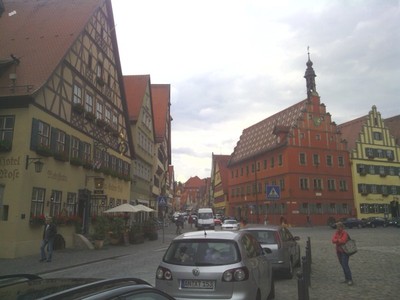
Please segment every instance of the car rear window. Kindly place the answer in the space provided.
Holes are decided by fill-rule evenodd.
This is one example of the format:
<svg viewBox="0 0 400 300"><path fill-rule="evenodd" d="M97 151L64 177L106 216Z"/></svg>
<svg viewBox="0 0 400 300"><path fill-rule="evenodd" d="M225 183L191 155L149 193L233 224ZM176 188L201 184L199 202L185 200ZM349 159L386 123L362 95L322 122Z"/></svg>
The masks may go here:
<svg viewBox="0 0 400 300"><path fill-rule="evenodd" d="M195 239L197 240L181 240L172 242L164 256L163 261L167 263L179 265L198 266L210 266L232 264L240 261L241 259L237 245L235 241L223 240L215 240L207 239L201 240Z"/></svg>
<svg viewBox="0 0 400 300"><path fill-rule="evenodd" d="M249 230L250 233L262 244L277 244L276 237L276 231L270 230Z"/></svg>

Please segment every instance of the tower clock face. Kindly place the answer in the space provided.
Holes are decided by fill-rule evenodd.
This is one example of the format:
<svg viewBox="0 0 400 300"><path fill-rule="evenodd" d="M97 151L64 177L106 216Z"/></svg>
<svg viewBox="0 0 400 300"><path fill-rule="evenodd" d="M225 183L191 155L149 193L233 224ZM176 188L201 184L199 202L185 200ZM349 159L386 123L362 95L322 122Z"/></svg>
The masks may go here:
<svg viewBox="0 0 400 300"><path fill-rule="evenodd" d="M315 126L319 126L321 123L321 118L317 117L315 117L314 120L314 124Z"/></svg>

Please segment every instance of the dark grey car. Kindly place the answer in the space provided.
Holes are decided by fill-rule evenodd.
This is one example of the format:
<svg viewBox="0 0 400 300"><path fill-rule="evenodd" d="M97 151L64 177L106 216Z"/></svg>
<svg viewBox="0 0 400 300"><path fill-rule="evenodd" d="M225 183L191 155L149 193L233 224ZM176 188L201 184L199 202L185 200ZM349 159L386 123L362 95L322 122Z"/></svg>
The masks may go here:
<svg viewBox="0 0 400 300"><path fill-rule="evenodd" d="M301 256L300 247L297 242L300 238L292 235L289 229L283 226L265 225L266 226L258 225L247 225L243 230L251 233L259 242L264 249L269 248L273 253L267 254L267 258L271 261L273 270L275 272L282 272L286 278L292 278L294 273L294 267L300 266L301 262Z"/></svg>

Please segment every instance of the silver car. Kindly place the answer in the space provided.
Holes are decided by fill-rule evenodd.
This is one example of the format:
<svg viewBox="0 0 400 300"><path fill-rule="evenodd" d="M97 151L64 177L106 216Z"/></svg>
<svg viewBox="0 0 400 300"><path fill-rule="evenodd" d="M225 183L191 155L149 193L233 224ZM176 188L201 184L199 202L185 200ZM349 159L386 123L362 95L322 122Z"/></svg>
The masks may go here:
<svg viewBox="0 0 400 300"><path fill-rule="evenodd" d="M239 223L235 220L229 219L225 219L221 226L221 230L239 230L240 228Z"/></svg>
<svg viewBox="0 0 400 300"><path fill-rule="evenodd" d="M260 243L263 249L269 248L273 253L266 255L272 263L273 272L283 272L285 277L290 279L293 278L294 272L294 267L300 266L301 262L301 253L299 244L297 242L301 238L292 235L288 228L282 226L264 225L266 226L258 225L249 225L241 230L251 233Z"/></svg>
<svg viewBox="0 0 400 300"><path fill-rule="evenodd" d="M272 276L272 267L258 241L250 233L237 231L197 231L182 234L174 239L167 250L156 272L156 287L177 299L257 299L275 299L275 288Z"/></svg>

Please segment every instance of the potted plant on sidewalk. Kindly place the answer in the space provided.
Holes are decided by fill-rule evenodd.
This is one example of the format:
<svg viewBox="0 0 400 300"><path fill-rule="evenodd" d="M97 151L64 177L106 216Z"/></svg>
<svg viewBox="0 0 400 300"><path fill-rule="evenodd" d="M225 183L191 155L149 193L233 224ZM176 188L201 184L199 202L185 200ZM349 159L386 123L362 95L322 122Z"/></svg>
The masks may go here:
<svg viewBox="0 0 400 300"><path fill-rule="evenodd" d="M99 216L95 218L94 227L94 233L93 235L95 247L96 249L100 249L103 247L105 238L106 238L106 233L108 232L109 228L109 224L108 219L104 216Z"/></svg>
<svg viewBox="0 0 400 300"><path fill-rule="evenodd" d="M119 217L115 217L110 220L110 228L109 226L110 234L110 243L114 245L119 244L121 241L123 235L125 224L125 222L123 218Z"/></svg>
<svg viewBox="0 0 400 300"><path fill-rule="evenodd" d="M134 223L131 228L130 233L129 240L130 238L130 243L135 244L143 243L144 241L144 235L142 225L138 223Z"/></svg>

